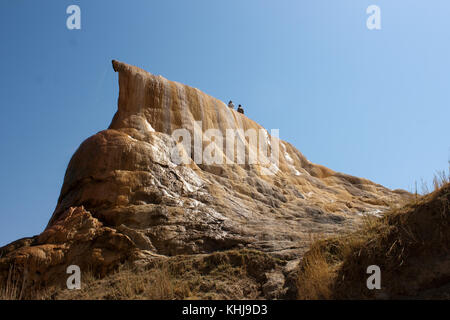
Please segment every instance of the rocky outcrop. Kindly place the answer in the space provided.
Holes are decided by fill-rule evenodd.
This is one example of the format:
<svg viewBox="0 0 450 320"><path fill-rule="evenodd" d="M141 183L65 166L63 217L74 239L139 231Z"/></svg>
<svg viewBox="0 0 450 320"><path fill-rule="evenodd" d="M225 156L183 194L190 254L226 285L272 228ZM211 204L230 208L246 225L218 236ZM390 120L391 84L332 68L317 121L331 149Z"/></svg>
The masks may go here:
<svg viewBox="0 0 450 320"><path fill-rule="evenodd" d="M246 116L228 108L224 103L194 88L153 75L141 69L113 60L113 68L119 75L119 90L118 109L108 129L100 132L84 141L72 157L67 169L57 206L45 231L39 236L11 244L2 249L0 266L19 265L37 274L36 278L42 279L70 264L93 265L104 273L124 259L145 260L147 256L160 255L198 254L237 248L255 249L285 260L297 259L307 247L312 234L334 234L356 225L363 214L381 214L390 202L398 201L408 194L398 191L393 191L367 180L335 172L322 166L311 163L293 146L270 135L266 130ZM246 161L254 156L265 161L240 163L238 153L232 144L211 138L211 131L225 135L232 129L236 143L244 146ZM279 273L270 273L270 282L265 288L269 295L282 279ZM188 144L179 143L177 132L184 128L192 138ZM252 128L259 134L257 144L244 133ZM205 152L214 156L215 162L197 161ZM258 148L262 142L268 151L262 155ZM278 153L277 162L267 155ZM174 160L173 150L177 150L179 162ZM194 139L204 141L199 146Z"/></svg>
<svg viewBox="0 0 450 320"><path fill-rule="evenodd" d="M71 265L77 265L84 270L89 270L100 275L105 275L132 256L136 247L129 237L111 228L105 226L82 207L71 207L61 214L58 219L41 234L32 238L22 239L12 243L0 249L0 282L2 286L8 277L13 279L22 287L28 287L37 290L49 284L59 283L64 284L67 277L66 272L67 267Z"/></svg>

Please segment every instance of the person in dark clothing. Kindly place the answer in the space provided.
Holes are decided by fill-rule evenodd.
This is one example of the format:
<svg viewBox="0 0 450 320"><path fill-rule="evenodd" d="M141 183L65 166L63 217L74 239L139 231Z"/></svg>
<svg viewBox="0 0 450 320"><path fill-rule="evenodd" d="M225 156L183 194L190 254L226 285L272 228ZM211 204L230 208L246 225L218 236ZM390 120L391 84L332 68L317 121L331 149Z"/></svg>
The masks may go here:
<svg viewBox="0 0 450 320"><path fill-rule="evenodd" d="M237 109L237 112L244 114L244 110L240 104L239 105Z"/></svg>

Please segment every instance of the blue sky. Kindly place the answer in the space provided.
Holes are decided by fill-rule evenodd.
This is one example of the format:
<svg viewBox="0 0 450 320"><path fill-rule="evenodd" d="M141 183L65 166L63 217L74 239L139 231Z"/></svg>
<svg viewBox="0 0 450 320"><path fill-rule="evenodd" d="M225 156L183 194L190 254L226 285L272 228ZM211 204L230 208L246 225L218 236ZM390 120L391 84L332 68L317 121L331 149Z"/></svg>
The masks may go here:
<svg viewBox="0 0 450 320"><path fill-rule="evenodd" d="M370 179L391 188L413 190L415 181L430 180L437 170L447 169L449 153L450 86L450 2L446 0L314 0L270 1L256 0L124 1L2 0L0 4L1 75L0 80L1 114L0 122L1 144L0 171L0 245L41 232L53 212L70 157L83 140L108 126L117 107L118 88L117 77L111 66L111 59L117 59L200 89L224 101L232 100L243 105L248 116L269 129L280 128L280 138L290 142L312 161L342 172ZM369 31L366 27L366 8L373 3L381 7L382 30ZM68 30L66 8L73 3L81 7L81 30Z"/></svg>

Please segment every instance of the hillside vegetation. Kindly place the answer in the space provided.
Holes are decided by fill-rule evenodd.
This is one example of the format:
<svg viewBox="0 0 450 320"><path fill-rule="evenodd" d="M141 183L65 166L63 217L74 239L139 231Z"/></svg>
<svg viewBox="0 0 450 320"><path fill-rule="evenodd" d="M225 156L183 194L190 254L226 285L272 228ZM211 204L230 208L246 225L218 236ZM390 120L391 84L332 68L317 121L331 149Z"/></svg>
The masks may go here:
<svg viewBox="0 0 450 320"><path fill-rule="evenodd" d="M408 299L412 298L423 299L450 299L450 185L445 177L439 180L435 178L435 191L423 196L417 196L409 203L400 207L393 207L382 218L368 217L359 231L316 241L305 255L298 268L298 299ZM368 276L367 267L371 265L378 265L381 271L381 289L368 290L366 283Z"/></svg>

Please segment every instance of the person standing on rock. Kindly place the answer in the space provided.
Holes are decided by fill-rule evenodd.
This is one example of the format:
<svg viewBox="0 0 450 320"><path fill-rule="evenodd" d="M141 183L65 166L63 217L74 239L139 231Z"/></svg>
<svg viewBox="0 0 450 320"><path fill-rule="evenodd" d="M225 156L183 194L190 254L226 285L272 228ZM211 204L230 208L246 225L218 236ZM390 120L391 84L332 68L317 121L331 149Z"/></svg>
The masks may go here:
<svg viewBox="0 0 450 320"><path fill-rule="evenodd" d="M239 105L237 109L237 112L244 114L244 110L240 104Z"/></svg>
<svg viewBox="0 0 450 320"><path fill-rule="evenodd" d="M228 107L232 108L233 110L235 106L234 105L232 101L230 100L228 104Z"/></svg>

